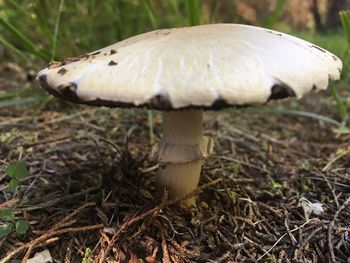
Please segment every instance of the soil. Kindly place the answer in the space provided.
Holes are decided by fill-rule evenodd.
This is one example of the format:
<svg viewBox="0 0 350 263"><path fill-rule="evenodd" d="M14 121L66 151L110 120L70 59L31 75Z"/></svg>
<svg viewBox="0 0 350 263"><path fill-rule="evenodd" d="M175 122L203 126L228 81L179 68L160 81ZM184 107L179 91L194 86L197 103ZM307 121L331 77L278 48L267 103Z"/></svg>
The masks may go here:
<svg viewBox="0 0 350 263"><path fill-rule="evenodd" d="M197 196L197 208L184 209L179 206L179 200L169 201L165 193L162 198L155 198L155 176L157 171L156 146L161 137L161 113L154 112L154 143L150 142L146 111L77 106L51 98L41 102L2 108L0 114L0 134L10 134L0 142L0 209L7 207L13 209L17 218L22 218L29 222L30 228L25 235L12 234L0 239L0 262L15 262L33 257L36 252L48 249L55 262L99 262L350 262L350 134L337 134L335 126L318 120L290 115L252 113L234 109L218 112L205 112L205 134L215 138L215 153L207 159L203 169L199 188L191 194ZM45 98L50 98L47 94L36 89L37 85L20 66L7 64L1 66L0 95L13 90L29 90ZM297 103L300 110L316 112L321 115L336 118L336 109L327 93L319 93ZM14 192L6 189L9 179L5 174L6 165L20 160L26 163L31 175L23 180ZM270 109L291 104L289 100L270 104Z"/></svg>

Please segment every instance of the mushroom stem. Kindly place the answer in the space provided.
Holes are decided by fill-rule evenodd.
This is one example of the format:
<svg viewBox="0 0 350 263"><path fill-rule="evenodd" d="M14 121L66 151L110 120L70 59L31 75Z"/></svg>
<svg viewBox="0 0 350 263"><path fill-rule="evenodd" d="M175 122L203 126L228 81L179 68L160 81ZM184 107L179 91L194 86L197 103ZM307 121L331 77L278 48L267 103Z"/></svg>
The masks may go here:
<svg viewBox="0 0 350 263"><path fill-rule="evenodd" d="M157 181L161 189L166 188L169 193L169 197L173 199L184 196L193 190L197 187L204 158L210 154L212 148L211 140L203 136L203 118L202 111L198 110L190 110L188 111L172 111L163 113L163 140L160 145L159 153L160 169L158 174ZM186 199L182 204L188 206L195 205L195 198Z"/></svg>

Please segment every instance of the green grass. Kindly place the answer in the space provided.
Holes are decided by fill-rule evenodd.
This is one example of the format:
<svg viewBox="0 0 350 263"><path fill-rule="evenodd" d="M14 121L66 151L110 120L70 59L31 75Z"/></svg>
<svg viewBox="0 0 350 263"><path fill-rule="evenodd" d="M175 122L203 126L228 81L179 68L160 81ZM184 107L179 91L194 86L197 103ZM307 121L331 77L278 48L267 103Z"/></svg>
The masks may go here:
<svg viewBox="0 0 350 263"><path fill-rule="evenodd" d="M337 31L339 32L331 32L324 34L297 32L292 34L296 36L320 46L338 56L343 62L343 67L342 78L340 82L334 83L330 83L329 88L329 92L333 98L336 104L341 126L340 127L341 130L344 130L342 126L349 126L349 120L350 103L346 97L342 95L345 90L350 90L349 79L349 69L350 64L349 55L349 46L347 42L350 38L350 32ZM349 26L350 24L350 15L349 18Z"/></svg>
<svg viewBox="0 0 350 263"><path fill-rule="evenodd" d="M343 58L348 48L346 44L347 40L346 36L342 31L339 31L335 32L331 32L323 34L321 34L313 32L293 32L293 36L294 35L301 38L305 40L313 43L322 47L338 56L339 58Z"/></svg>
<svg viewBox="0 0 350 263"><path fill-rule="evenodd" d="M122 0L106 0L99 2L95 0L81 1L58 1L44 0L36 1L22 0L18 1L12 0L0 1L0 22L2 39L6 41L6 46L17 53L22 53L24 57L30 60L38 58L47 62L53 58L60 59L67 56L71 56L94 50L130 36L157 28L192 25L201 23L202 12L200 0L186 0L156 1L144 0L140 1Z"/></svg>
<svg viewBox="0 0 350 263"><path fill-rule="evenodd" d="M338 56L343 62L343 67L342 80L336 84L331 84L329 88L329 92L335 101L337 106L337 110L343 126L348 126L350 119L350 101L346 97L342 95L343 90L350 90L349 79L350 62L350 58L349 54L350 50L350 11L344 11L340 13L340 18L343 28L343 30L339 32L333 32L326 34L321 35L319 34L303 34L300 36L304 39L314 43L328 50Z"/></svg>

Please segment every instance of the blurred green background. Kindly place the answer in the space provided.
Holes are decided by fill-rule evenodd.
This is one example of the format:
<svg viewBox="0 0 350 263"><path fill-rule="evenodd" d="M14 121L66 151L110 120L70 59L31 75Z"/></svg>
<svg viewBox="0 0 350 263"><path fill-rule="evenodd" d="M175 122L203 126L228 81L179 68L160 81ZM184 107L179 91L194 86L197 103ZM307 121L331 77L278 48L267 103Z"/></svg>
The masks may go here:
<svg viewBox="0 0 350 263"><path fill-rule="evenodd" d="M350 7L350 0L231 0L106 0L102 1L92 0L79 1L75 0L0 0L0 54L2 63L9 62L19 65L27 70L31 69L35 72L44 66L51 60L56 60L92 51L133 35L157 28L165 28L210 23L245 23L275 29L292 34L317 44L334 53L344 61L344 70L342 80L329 88L334 101L328 105L337 109L337 121L345 126L349 118L349 83L348 79L349 65L350 15L346 10ZM26 93L21 90L0 91L0 107L17 106L19 100L33 96L39 99L33 101L40 101L40 92L34 89Z"/></svg>

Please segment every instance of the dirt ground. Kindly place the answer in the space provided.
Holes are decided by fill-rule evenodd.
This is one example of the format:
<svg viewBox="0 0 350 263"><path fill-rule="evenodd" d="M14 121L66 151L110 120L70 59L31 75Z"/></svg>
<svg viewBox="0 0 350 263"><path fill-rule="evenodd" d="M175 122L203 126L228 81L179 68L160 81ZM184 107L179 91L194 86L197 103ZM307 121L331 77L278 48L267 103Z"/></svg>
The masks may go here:
<svg viewBox="0 0 350 263"><path fill-rule="evenodd" d="M154 112L154 126L155 144L150 144L146 110L128 110L75 106L52 98L43 102L0 109L0 132L11 134L10 138L0 143L0 209L6 207L15 208L17 218L25 218L31 224L28 233L20 237L14 233L0 240L0 262L15 262L33 257L34 253L47 248L56 262L81 262L85 256L85 262L350 262L350 134L337 136L333 125L313 119L286 115L249 113L235 110L205 113L205 132L215 139L215 152L207 161L203 169L199 188L192 194L197 196L198 208L189 210L180 209L177 202L169 202L165 194L161 200L154 198L157 163L155 154L161 134L161 114ZM24 70L4 64L1 68L0 94L19 88L29 90L38 86ZM4 172L7 165L20 159L25 162L31 173L14 192L5 189L9 181ZM336 119L335 107L325 105L330 97L325 93L310 96L299 104L301 110L310 111ZM268 107L275 107L282 104L278 102Z"/></svg>

